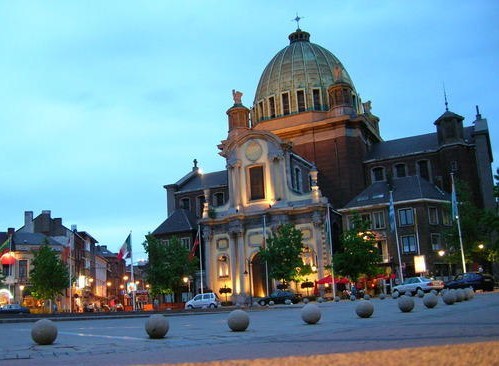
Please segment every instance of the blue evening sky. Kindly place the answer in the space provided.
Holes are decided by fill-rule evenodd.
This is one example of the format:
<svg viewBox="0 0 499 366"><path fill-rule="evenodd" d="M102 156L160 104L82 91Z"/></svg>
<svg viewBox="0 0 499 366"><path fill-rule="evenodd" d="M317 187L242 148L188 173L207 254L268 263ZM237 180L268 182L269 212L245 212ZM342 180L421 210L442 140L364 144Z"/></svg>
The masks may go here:
<svg viewBox="0 0 499 366"><path fill-rule="evenodd" d="M207 172L225 169L225 161L218 155L217 144L227 136L226 110L233 104L231 89L243 91L243 104L251 108L256 87L262 71L273 56L288 44L287 36L297 28L292 20L297 13L303 17L299 26L311 34L311 41L328 49L343 62L364 102L372 100L372 112L380 117L381 134L385 140L434 132L433 122L444 112L443 83L446 89L450 110L465 117L466 127L475 119L475 104L488 120L495 158L499 158L499 94L497 86L499 74L499 2L479 0L361 1L134 1L0 0L0 231L23 226L24 211L52 210L52 217L61 217L67 227L75 224L115 252L132 230L134 260L144 257L142 243L147 232L152 231L166 218L166 197L163 185L175 182L191 170L193 158Z"/></svg>

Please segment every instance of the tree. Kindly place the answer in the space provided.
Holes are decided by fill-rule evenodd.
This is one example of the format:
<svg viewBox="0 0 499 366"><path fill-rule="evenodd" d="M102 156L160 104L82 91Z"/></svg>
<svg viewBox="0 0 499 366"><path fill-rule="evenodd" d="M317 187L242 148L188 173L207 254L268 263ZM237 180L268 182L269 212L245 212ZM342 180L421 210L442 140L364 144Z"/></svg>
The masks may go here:
<svg viewBox="0 0 499 366"><path fill-rule="evenodd" d="M146 277L148 282L151 286L151 292L154 297L161 294L179 293L180 288L184 286L183 277L188 276L193 276L198 268L198 261L196 257L191 259L189 249L182 245L181 241L175 237L169 240L168 244L165 244L155 237L151 235L147 235L146 240L143 245L149 259L146 269Z"/></svg>
<svg viewBox="0 0 499 366"><path fill-rule="evenodd" d="M465 262L483 264L484 260L492 262L497 261L499 254L499 243L498 239L499 227L499 218L496 212L480 209L473 203L470 189L463 181L456 181L456 189L459 206L458 206L462 240L465 257ZM458 229L456 220L452 226L444 232L444 240L447 245L449 263L461 264L461 253Z"/></svg>
<svg viewBox="0 0 499 366"><path fill-rule="evenodd" d="M382 260L375 246L376 243L375 234L368 229L368 223L361 220L360 216L356 214L353 219L353 228L343 233L341 239L343 252L337 253L333 258L333 266L335 273L349 278L356 283L361 275L372 276L379 273L378 265Z"/></svg>
<svg viewBox="0 0 499 366"><path fill-rule="evenodd" d="M64 290L68 287L69 281L69 273L67 267L59 257L59 254L48 246L48 242L46 239L44 244L37 251L33 251L34 258L32 264L33 268L30 272L31 291L35 298L52 301L55 299L57 295L62 295Z"/></svg>
<svg viewBox="0 0 499 366"><path fill-rule="evenodd" d="M303 248L301 231L297 229L291 224L286 224L279 227L276 232L271 234L266 243L266 248L261 248L259 252L263 261L267 262L269 269L269 273L270 277L282 281L286 283L296 279L299 274L299 269L303 266L302 253Z"/></svg>

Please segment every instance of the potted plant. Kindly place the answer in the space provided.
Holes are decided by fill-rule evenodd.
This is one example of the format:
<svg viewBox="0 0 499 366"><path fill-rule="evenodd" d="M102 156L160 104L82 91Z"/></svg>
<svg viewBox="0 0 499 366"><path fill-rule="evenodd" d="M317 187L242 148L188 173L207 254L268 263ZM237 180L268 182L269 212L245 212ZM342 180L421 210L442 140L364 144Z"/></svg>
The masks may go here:
<svg viewBox="0 0 499 366"><path fill-rule="evenodd" d="M219 293L225 295L225 302L221 304L224 305L232 305L232 302L229 302L227 299L227 295L232 293L232 289L224 285L224 287L219 289Z"/></svg>

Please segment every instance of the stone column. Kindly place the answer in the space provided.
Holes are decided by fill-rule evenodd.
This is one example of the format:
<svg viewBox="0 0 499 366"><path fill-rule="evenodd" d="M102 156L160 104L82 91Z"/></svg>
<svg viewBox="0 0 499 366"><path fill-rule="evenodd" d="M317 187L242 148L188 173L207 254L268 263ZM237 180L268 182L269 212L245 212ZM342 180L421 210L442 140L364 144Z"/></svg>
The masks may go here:
<svg viewBox="0 0 499 366"><path fill-rule="evenodd" d="M204 287L211 288L215 291L213 288L214 281L213 277L214 275L211 270L212 266L212 246L216 245L216 243L212 243L213 237L211 234L211 227L203 227L202 234L202 240L200 244L200 250L202 250L202 267L204 276L203 283Z"/></svg>

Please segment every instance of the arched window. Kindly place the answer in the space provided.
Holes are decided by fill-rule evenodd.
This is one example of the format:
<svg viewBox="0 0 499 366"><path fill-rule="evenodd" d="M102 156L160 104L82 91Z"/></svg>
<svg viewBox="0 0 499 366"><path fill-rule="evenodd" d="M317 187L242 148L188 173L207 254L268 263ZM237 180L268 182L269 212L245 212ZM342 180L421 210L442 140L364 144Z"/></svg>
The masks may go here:
<svg viewBox="0 0 499 366"><path fill-rule="evenodd" d="M217 262L218 266L218 277L223 278L229 277L229 257L226 255L220 255Z"/></svg>
<svg viewBox="0 0 499 366"><path fill-rule="evenodd" d="M394 165L394 176L397 178L406 177L407 175L406 163L399 163Z"/></svg>
<svg viewBox="0 0 499 366"><path fill-rule="evenodd" d="M371 177L373 182L382 181L386 180L385 179L385 171L384 167L376 167L372 169L371 173Z"/></svg>

